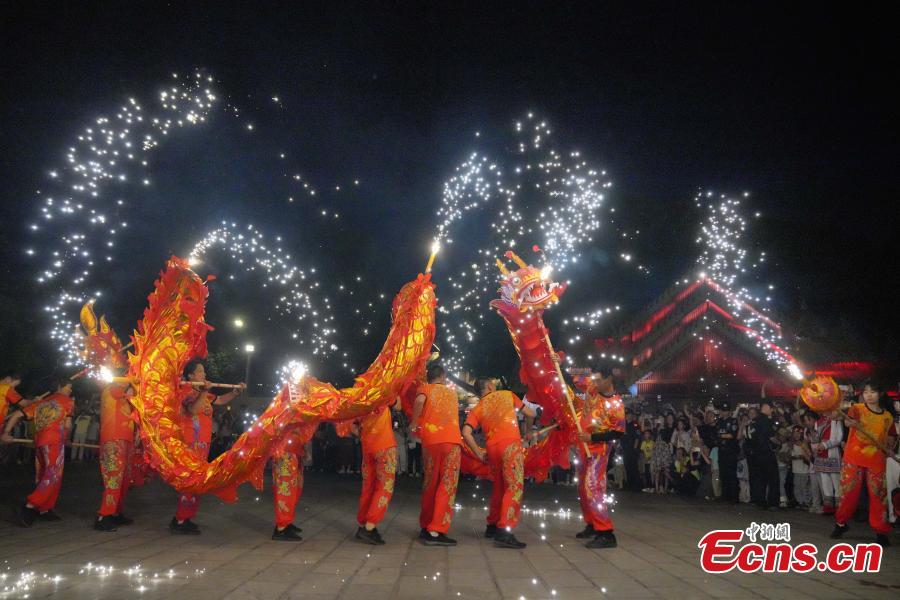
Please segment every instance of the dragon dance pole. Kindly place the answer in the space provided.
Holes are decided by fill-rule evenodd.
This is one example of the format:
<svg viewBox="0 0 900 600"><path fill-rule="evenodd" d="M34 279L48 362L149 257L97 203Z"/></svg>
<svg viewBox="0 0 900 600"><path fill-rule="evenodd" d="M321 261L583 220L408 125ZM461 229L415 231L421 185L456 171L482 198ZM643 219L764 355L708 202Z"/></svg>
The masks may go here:
<svg viewBox="0 0 900 600"><path fill-rule="evenodd" d="M558 356L554 350L548 331L544 337L545 342L550 353L550 356L556 370L557 376L566 396L567 404L577 430L578 434L582 434L582 429L581 424L574 407L574 403L571 395L571 391L565 382L559 363ZM590 452L586 442L582 442L583 448L585 452L585 456L589 456Z"/></svg>
<svg viewBox="0 0 900 600"><path fill-rule="evenodd" d="M431 247L431 254L428 261L426 266L425 273L430 273L436 256L440 249L440 245L438 241L434 241Z"/></svg>

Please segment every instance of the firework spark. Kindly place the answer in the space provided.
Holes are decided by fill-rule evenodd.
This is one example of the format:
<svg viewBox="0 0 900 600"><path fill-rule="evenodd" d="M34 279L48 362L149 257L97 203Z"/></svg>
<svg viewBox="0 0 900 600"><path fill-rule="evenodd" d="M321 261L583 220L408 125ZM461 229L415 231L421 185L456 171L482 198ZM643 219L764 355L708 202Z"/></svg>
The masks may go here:
<svg viewBox="0 0 900 600"><path fill-rule="evenodd" d="M29 225L35 240L23 251L39 262L37 282L48 289L51 301L45 308L51 320L50 336L64 354L68 365L81 363L80 340L73 315L77 315L80 304L101 297L101 292L89 283L97 268L116 261L117 242L127 230L128 221L119 217L127 203L125 199L129 186L147 186L152 184L149 166L150 156L161 147L166 139L177 132L204 123L218 100L213 78L199 71L188 77L173 76L152 102L145 104L132 96L110 115L98 117L77 136L68 147L64 166L49 171L47 189L38 192L40 209L38 219Z"/></svg>
<svg viewBox="0 0 900 600"><path fill-rule="evenodd" d="M446 278L449 290L440 308L442 340L452 351L443 358L452 370L459 370L463 365L466 346L475 341L487 313L488 295L494 291L496 276L493 261L507 249L536 244L542 249L541 261L559 273L578 261L583 247L592 242L604 219L602 212L606 192L612 185L605 172L592 166L576 151L562 153L553 148L552 131L546 122L529 113L525 119L515 123L513 145L503 144L514 149L497 161L484 154L474 153L456 169L455 173L444 185L435 240L448 245L454 244L455 225L469 213L478 213L488 222L487 229L476 244L475 258Z"/></svg>

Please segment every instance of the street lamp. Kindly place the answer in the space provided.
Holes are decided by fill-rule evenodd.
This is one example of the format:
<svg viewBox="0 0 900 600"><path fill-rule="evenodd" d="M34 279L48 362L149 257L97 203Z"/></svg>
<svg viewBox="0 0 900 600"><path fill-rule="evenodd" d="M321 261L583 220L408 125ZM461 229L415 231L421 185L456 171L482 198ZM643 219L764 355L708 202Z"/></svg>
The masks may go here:
<svg viewBox="0 0 900 600"><path fill-rule="evenodd" d="M240 318L235 318L233 322L234 327L238 329L242 329L244 326L244 321Z"/></svg>
<svg viewBox="0 0 900 600"><path fill-rule="evenodd" d="M245 345L244 349L247 356L244 381L247 386L248 392L249 393L250 386L249 385L249 380L251 359L252 355L255 350L255 346L249 343Z"/></svg>

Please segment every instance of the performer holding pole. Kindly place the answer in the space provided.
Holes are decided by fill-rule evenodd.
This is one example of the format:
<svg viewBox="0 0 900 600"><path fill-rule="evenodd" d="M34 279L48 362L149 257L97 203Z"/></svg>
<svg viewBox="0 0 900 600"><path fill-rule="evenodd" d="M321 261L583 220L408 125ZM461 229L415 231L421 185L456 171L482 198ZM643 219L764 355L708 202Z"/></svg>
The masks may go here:
<svg viewBox="0 0 900 600"><path fill-rule="evenodd" d="M212 418L214 405L225 405L242 393L246 384L240 383L233 391L223 395L217 396L208 391L210 384L206 379L205 367L201 361L194 361L186 366L185 375L191 388L184 400L182 406L182 434L185 442L192 447L193 451L203 459L207 458L212 435ZM170 530L174 533L193 535L200 534L200 529L191 519L196 516L199 506L199 496L185 493L179 495L177 510L169 525Z"/></svg>
<svg viewBox="0 0 900 600"><path fill-rule="evenodd" d="M459 412L456 394L446 384L446 372L442 366L433 363L427 370L427 383L419 391L414 401L410 430L422 440L424 469L424 476L420 518L420 537L425 545L440 546L455 546L457 541L447 536L452 520L461 462L461 440L459 424Z"/></svg>
<svg viewBox="0 0 900 600"><path fill-rule="evenodd" d="M848 521L855 513L863 483L867 486L869 501L869 522L876 535L876 542L883 546L890 546L888 534L892 528L887 519L887 492L885 478L886 462L896 441L896 435L893 418L883 399L883 389L877 384L868 380L863 386L862 397L863 402L851 405L845 420L846 425L851 428L844 455L841 473L841 495L834 529L830 537L839 539L849 528Z"/></svg>
<svg viewBox="0 0 900 600"><path fill-rule="evenodd" d="M104 487L101 503L94 526L95 530L108 532L116 531L118 526L126 526L132 524L132 520L123 514L124 502L131 484L135 425L129 400L134 394L134 388L126 383L109 383L104 386L101 396L100 417L100 466Z"/></svg>
<svg viewBox="0 0 900 600"><path fill-rule="evenodd" d="M381 545L385 543L376 526L383 520L393 494L397 467L397 453L396 440L393 434L391 413L389 407L383 407L360 419L358 429L362 447L362 486L357 517L358 527L355 538L371 545ZM398 404L396 399L392 406Z"/></svg>
<svg viewBox="0 0 900 600"><path fill-rule="evenodd" d="M25 400L18 392L16 388L21 382L21 375L17 373L7 373L0 381L0 427L5 420L10 407L17 408L15 407L23 408L35 400Z"/></svg>
<svg viewBox="0 0 900 600"><path fill-rule="evenodd" d="M486 377L479 377L474 384L480 398L479 402L469 414L462 432L465 443L483 461L489 463L492 474L492 493L485 537L494 539L494 546L519 549L524 548L526 544L516 539L512 532L519 522L524 483L524 451L515 411L521 409L528 416L533 417L537 415L533 409L524 406L521 400L509 390L497 391L494 380ZM479 448L472 433L479 428L483 430L486 440L486 449Z"/></svg>
<svg viewBox="0 0 900 600"><path fill-rule="evenodd" d="M30 528L36 520L57 521L61 518L53 511L61 488L65 457L64 446L72 426L71 417L74 411L74 403L71 397L72 386L67 377L58 382L56 392L18 410L8 419L0 440L9 444L15 440L10 434L16 425L23 417L34 421L37 464L37 487L27 498L19 514L20 525Z"/></svg>
<svg viewBox="0 0 900 600"><path fill-rule="evenodd" d="M580 417L581 431L579 438L587 448L586 454L579 445L580 460L578 467L579 498L586 527L575 537L581 539L590 538L586 548L612 548L617 546L607 499L607 468L610 449L609 443L623 435L625 430L624 405L614 389L611 369L603 368L588 377L576 378L576 384L583 388L585 395Z"/></svg>

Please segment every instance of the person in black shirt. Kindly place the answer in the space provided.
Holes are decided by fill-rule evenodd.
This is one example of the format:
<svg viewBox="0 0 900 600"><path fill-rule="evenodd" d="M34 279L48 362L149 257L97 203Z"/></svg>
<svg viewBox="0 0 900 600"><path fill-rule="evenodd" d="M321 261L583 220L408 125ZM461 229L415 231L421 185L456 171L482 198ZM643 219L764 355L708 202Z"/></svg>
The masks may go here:
<svg viewBox="0 0 900 600"><path fill-rule="evenodd" d="M634 416L634 412L629 408L625 408L626 432L622 440L622 450L626 471L627 489L634 490L640 491L642 487L642 479L638 469L638 448L641 437L641 431L638 423Z"/></svg>
<svg viewBox="0 0 900 600"><path fill-rule="evenodd" d="M772 409L770 402L763 401L760 407L760 413L754 421L752 438L753 452L757 471L757 475L752 481L756 482L757 490L755 500L760 508L771 510L778 510L779 504L779 478L777 460L772 444L776 431L771 417Z"/></svg>
<svg viewBox="0 0 900 600"><path fill-rule="evenodd" d="M732 417L730 407L726 402L719 405L720 418L715 422L716 432L716 443L718 450L719 473L722 483L722 496L724 501L735 504L739 503L739 484L737 476L737 468L739 451L738 434L738 420Z"/></svg>

